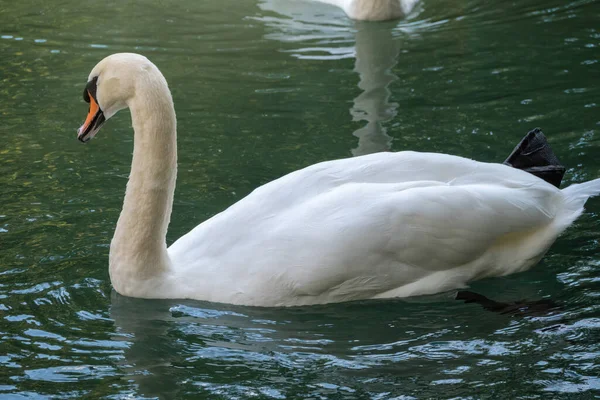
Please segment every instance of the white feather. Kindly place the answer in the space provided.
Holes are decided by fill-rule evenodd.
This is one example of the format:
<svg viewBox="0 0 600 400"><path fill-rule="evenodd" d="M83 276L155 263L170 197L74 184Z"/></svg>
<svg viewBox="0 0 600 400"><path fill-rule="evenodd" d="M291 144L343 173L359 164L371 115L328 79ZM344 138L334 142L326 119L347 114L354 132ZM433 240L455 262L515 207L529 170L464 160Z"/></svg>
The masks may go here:
<svg viewBox="0 0 600 400"><path fill-rule="evenodd" d="M413 152L381 153L320 163L289 174L258 188L242 200L198 226L166 249L165 237L171 211L176 171L176 141L175 114L167 85L157 68L140 55L118 54L108 57L96 66L90 77L98 76L98 103L101 110L131 107L135 133L132 169L122 212L111 244L109 269L113 285L119 293L131 296L154 298L186 298L258 306L287 306L430 294L460 287L473 280L523 271L537 263L562 231L580 215L587 198L600 193L600 179L561 190L526 172L500 164L482 163L451 155ZM116 81L121 82L117 90L108 86Z"/></svg>
<svg viewBox="0 0 600 400"><path fill-rule="evenodd" d="M368 20L377 21L395 19L403 17L411 12L418 0L315 0L320 2L330 4L341 8L350 18L360 20Z"/></svg>
<svg viewBox="0 0 600 400"><path fill-rule="evenodd" d="M530 174L504 165L481 163L449 155L426 153L402 152L376 154L321 163L290 174L261 187L233 206L202 224L180 239L169 248L169 255L175 264L185 266L185 276L199 276L191 280L187 296L195 297L193 281L210 278L213 289L208 300L259 305L291 305L346 301L359 299L429 294L463 286L473 279L508 274L529 268L539 260L563 229L568 226L580 211L565 208L568 199L563 192Z"/></svg>

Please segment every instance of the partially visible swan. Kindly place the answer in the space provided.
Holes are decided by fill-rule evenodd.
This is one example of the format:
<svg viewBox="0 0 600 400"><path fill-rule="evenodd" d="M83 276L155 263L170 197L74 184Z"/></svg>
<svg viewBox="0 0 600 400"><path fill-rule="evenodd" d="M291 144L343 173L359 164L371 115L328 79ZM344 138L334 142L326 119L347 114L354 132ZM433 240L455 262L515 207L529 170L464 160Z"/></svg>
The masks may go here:
<svg viewBox="0 0 600 400"><path fill-rule="evenodd" d="M260 19L268 28L264 37L270 40L276 40L286 43L299 42L300 47L289 52L295 57L303 59L338 60L345 58L355 58L354 71L360 76L358 87L361 91L354 99L350 112L354 121L364 121L364 125L352 132L358 139L358 145L351 151L354 156L390 150L393 138L387 134L387 122L391 121L398 112L398 103L391 101L390 84L398 79L394 72L394 68L398 63L398 57L404 40L394 34L398 28L397 24L382 24L359 21L340 21L336 10L330 13L327 7L316 6L312 1L288 0L261 0L257 6L266 13ZM271 13L280 14L276 18ZM310 47L306 47L307 42L311 43Z"/></svg>
<svg viewBox="0 0 600 400"><path fill-rule="evenodd" d="M340 7L350 18L358 20L381 21L402 18L411 12L418 0L315 0L320 2L334 5Z"/></svg>
<svg viewBox="0 0 600 400"><path fill-rule="evenodd" d="M165 79L155 65L141 55L125 53L108 56L92 69L83 97L91 104L88 117L78 132L79 141L89 141L106 121L121 109L129 107L135 132L132 166L123 206L110 247L109 268L113 288L123 295L148 298L186 298L256 306L288 306L430 294L464 286L468 281L526 270L537 263L560 233L580 215L587 198L600 193L600 179L559 189L529 173L501 164L483 163L451 155L413 152L380 153L319 163L294 172L256 189L242 200L193 229L167 248L165 237L170 218L177 170L176 119L172 98Z"/></svg>

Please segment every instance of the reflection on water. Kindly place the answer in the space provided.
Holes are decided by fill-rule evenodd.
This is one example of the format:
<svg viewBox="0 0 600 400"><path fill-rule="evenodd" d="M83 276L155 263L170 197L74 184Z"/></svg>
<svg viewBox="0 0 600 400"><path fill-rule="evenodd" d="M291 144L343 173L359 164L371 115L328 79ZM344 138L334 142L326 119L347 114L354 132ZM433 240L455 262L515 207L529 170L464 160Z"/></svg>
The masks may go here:
<svg viewBox="0 0 600 400"><path fill-rule="evenodd" d="M259 395L268 398L349 396L370 397L397 385L392 394L417 393L429 397L438 395L441 388L461 393L465 386L471 395L483 395L496 388L497 383L522 384L523 374L533 368L553 375L550 365L565 359L565 342L591 350L591 339L581 340L580 335L587 329L600 327L597 321L578 322L574 314L566 313L525 320L494 314L442 297L404 301L367 302L287 309L266 309L230 306L191 301L157 301L126 298L113 293L110 315L116 326L116 339L128 343L118 364L125 379L135 382L136 392L149 397L176 398L178 393L192 390L201 395L228 398L246 398ZM562 391L590 390L600 383L592 374L579 372L576 377L581 384L563 386ZM503 359L522 359L528 360L507 370ZM502 398L512 398L510 386L500 390ZM474 323L474 319L485 319L485 325ZM555 384L549 384L550 391L560 390ZM586 362L582 359L574 368L582 367Z"/></svg>
<svg viewBox="0 0 600 400"><path fill-rule="evenodd" d="M287 52L300 59L329 60L335 60L354 57L354 42L353 21L349 20L340 9L308 0L291 1L287 0L260 0L258 6L265 14L255 18L268 27L265 38L278 41L300 44L302 47ZM310 44L315 46L304 46Z"/></svg>
<svg viewBox="0 0 600 400"><path fill-rule="evenodd" d="M391 137L387 135L382 123L390 121L396 116L398 104L389 101L391 93L388 86L398 78L392 72L398 61L401 41L393 37L393 25L357 23L355 53L356 57L355 70L361 76L358 86L363 92L354 99L354 106L350 109L354 120L367 121L366 125L352 133L359 138L358 147L352 150L352 154L356 156L377 152L390 150L391 144Z"/></svg>
<svg viewBox="0 0 600 400"><path fill-rule="evenodd" d="M387 135L383 123L391 120L396 115L397 103L389 102L390 94L389 85L398 78L392 72L397 63L401 42L400 37L395 37L394 32L400 32L397 28L397 22L380 23L354 22L342 17L337 9L325 6L319 7L312 1L265 0L258 4L261 9L278 13L284 17L264 17L260 19L271 28L265 38L287 42L315 42L314 46L298 48L291 53L296 57L302 59L335 60L352 57L356 59L354 70L360 76L358 86L363 92L354 99L354 105L349 109L354 121L366 121L366 125L354 131L353 135L358 138L358 146L351 151L356 156L377 152L390 150L392 138Z"/></svg>

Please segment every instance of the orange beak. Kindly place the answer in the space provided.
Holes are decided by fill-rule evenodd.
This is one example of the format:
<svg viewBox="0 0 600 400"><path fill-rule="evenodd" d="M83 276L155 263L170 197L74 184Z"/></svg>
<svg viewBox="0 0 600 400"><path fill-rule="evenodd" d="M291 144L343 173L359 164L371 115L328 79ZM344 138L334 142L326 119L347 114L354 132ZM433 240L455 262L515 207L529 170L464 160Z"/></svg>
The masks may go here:
<svg viewBox="0 0 600 400"><path fill-rule="evenodd" d="M78 139L83 142L86 142L92 138L98 131L105 120L103 113L93 95L88 91L89 100L90 104L88 114L84 123L78 130Z"/></svg>
<svg viewBox="0 0 600 400"><path fill-rule="evenodd" d="M91 123L94 118L94 117L99 109L99 107L97 103L94 98L90 95L90 105L88 114L86 119L82 127L84 129L86 129Z"/></svg>

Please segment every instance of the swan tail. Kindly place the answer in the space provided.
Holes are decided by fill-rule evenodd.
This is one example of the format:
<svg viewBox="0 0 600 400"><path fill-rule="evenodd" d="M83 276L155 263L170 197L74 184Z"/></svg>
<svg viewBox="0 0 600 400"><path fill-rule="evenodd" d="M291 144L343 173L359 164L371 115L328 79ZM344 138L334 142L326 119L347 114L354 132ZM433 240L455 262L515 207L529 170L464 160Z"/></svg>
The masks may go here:
<svg viewBox="0 0 600 400"><path fill-rule="evenodd" d="M544 134L539 128L535 128L526 135L504 162L504 164L523 170L532 174L557 187L561 184L565 172L565 168L560 162L552 150Z"/></svg>
<svg viewBox="0 0 600 400"><path fill-rule="evenodd" d="M588 198L600 195L600 179L595 179L590 181L582 183L577 184L573 184L566 188L561 190L566 198L568 204L572 204L576 209L583 208L583 207Z"/></svg>

